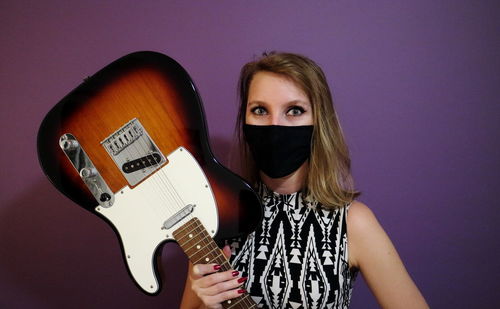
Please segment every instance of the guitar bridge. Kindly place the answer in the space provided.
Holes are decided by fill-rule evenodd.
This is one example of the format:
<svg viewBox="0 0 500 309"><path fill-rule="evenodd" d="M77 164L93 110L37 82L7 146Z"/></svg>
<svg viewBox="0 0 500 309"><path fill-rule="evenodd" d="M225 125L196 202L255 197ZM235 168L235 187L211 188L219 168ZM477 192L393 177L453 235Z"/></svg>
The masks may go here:
<svg viewBox="0 0 500 309"><path fill-rule="evenodd" d="M138 119L134 118L124 125L101 142L101 144L106 150L130 185L133 186L137 184L157 170L167 161Z"/></svg>

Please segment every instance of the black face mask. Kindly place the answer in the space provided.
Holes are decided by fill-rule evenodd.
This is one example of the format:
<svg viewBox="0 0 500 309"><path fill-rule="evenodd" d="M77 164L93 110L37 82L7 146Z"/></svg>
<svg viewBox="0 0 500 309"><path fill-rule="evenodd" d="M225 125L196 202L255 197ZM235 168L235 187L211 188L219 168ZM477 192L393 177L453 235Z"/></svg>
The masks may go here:
<svg viewBox="0 0 500 309"><path fill-rule="evenodd" d="M271 178L280 178L288 175L295 171L309 158L311 151L311 145L313 129L313 125L303 126L279 126L275 125L265 126L250 125L244 124L243 129L245 137L258 168Z"/></svg>

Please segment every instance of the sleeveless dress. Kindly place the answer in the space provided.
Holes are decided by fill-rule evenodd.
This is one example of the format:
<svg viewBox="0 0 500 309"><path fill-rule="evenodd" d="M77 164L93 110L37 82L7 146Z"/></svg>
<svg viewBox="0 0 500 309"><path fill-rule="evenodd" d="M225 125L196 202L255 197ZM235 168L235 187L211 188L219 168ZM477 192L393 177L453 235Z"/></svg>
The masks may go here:
<svg viewBox="0 0 500 309"><path fill-rule="evenodd" d="M346 225L346 217L349 206L334 210L325 210L320 203L306 201L300 192L285 195L276 193L261 184L258 190L264 209L264 216L261 224L245 241L237 240L230 243L232 254L230 261L235 270L240 271L240 275L248 278L244 286L260 308L348 308L357 272L349 270Z"/></svg>

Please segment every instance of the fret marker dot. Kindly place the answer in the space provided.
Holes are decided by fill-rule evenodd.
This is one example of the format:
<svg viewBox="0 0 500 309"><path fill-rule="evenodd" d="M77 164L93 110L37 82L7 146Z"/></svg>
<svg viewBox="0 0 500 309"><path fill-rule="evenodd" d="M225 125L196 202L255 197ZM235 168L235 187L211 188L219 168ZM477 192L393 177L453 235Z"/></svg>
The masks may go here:
<svg viewBox="0 0 500 309"><path fill-rule="evenodd" d="M231 304L231 300L228 300L227 303L230 304Z"/></svg>
<svg viewBox="0 0 500 309"><path fill-rule="evenodd" d="M202 247L199 245L197 245L196 248L199 249Z"/></svg>
<svg viewBox="0 0 500 309"><path fill-rule="evenodd" d="M207 262L211 261L210 260L208 257L204 260Z"/></svg>
<svg viewBox="0 0 500 309"><path fill-rule="evenodd" d="M194 236L191 234L189 234L189 238L192 238Z"/></svg>

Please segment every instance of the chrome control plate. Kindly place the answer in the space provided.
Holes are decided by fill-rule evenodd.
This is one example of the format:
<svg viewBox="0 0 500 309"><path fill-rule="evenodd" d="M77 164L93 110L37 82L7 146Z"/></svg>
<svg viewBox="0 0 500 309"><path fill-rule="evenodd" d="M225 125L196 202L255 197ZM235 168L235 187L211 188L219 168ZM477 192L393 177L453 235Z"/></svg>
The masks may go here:
<svg viewBox="0 0 500 309"><path fill-rule="evenodd" d="M78 173L98 203L103 207L107 208L113 205L114 201L114 194L102 177L76 138L76 137L69 133L66 133L61 136L59 140L59 145Z"/></svg>

